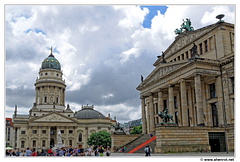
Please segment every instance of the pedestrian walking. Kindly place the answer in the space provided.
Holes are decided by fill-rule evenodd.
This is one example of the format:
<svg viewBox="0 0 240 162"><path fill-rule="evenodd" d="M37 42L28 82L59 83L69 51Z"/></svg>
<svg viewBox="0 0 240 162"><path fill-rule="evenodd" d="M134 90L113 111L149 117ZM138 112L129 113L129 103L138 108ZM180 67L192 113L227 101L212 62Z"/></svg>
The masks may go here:
<svg viewBox="0 0 240 162"><path fill-rule="evenodd" d="M144 151L146 153L145 156L151 156L151 149L148 144L147 146L146 144Z"/></svg>

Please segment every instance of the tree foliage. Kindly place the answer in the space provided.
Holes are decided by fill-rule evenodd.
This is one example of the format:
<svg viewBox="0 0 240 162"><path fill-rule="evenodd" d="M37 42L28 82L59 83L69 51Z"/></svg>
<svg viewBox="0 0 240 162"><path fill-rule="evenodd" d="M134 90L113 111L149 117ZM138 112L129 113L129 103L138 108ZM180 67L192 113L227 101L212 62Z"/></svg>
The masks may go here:
<svg viewBox="0 0 240 162"><path fill-rule="evenodd" d="M105 131L99 131L101 132L93 133L90 135L90 138L88 138L88 140L87 144L91 146L101 146L99 145L106 146L111 146L111 134Z"/></svg>
<svg viewBox="0 0 240 162"><path fill-rule="evenodd" d="M132 134L141 134L142 132L142 125L138 126L135 126L131 132L129 133Z"/></svg>

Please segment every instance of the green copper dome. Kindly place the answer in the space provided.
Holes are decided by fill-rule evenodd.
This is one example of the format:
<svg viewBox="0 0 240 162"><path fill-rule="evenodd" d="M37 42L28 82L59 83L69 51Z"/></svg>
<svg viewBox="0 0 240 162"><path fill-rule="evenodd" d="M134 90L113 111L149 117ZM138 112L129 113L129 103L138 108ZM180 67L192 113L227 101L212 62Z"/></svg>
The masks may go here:
<svg viewBox="0 0 240 162"><path fill-rule="evenodd" d="M61 70L61 66L59 62L54 56L52 53L45 59L44 60L42 63L41 69L54 69Z"/></svg>

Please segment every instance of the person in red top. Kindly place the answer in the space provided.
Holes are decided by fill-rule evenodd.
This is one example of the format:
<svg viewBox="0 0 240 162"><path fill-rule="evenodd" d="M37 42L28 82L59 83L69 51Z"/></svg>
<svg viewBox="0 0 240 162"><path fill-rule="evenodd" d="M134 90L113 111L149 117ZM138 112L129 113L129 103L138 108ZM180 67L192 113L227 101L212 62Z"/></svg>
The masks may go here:
<svg viewBox="0 0 240 162"><path fill-rule="evenodd" d="M51 146L49 150L48 148L48 155L51 156L53 155L52 148Z"/></svg>
<svg viewBox="0 0 240 162"><path fill-rule="evenodd" d="M37 156L37 153L34 147L31 155L32 156Z"/></svg>

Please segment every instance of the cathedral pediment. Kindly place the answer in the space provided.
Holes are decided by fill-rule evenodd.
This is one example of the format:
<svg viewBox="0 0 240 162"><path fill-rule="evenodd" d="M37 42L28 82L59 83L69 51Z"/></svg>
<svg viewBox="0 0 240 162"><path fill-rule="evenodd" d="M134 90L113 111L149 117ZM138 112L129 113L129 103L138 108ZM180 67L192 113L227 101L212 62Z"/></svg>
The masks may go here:
<svg viewBox="0 0 240 162"><path fill-rule="evenodd" d="M65 122L69 123L72 122L76 122L75 120L68 117L64 115L54 112L52 113L50 113L46 115L40 117L34 118L33 117L32 122Z"/></svg>

